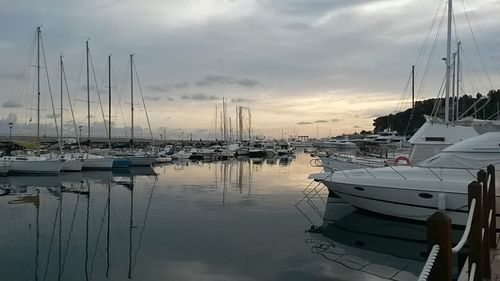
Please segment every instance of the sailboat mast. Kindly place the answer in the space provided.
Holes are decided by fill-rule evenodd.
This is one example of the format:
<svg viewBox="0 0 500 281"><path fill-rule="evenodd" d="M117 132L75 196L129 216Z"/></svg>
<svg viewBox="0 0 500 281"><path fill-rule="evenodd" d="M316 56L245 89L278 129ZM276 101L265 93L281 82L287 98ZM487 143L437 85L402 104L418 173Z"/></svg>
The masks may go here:
<svg viewBox="0 0 500 281"><path fill-rule="evenodd" d="M459 110L459 106L460 90L459 86L460 78L460 54L461 42L458 42L457 45L457 52L456 71L457 75L456 82L456 94L457 98L456 105L456 114L457 118L456 118L457 120L459 115L460 117Z"/></svg>
<svg viewBox="0 0 500 281"><path fill-rule="evenodd" d="M412 65L412 74L411 72L412 78L412 110L413 110L415 105L414 98L414 92L415 80L414 75L415 71L415 67L416 66Z"/></svg>
<svg viewBox="0 0 500 281"><path fill-rule="evenodd" d="M110 150L111 148L111 55L108 55L108 127L109 133L108 133L110 141Z"/></svg>
<svg viewBox="0 0 500 281"><path fill-rule="evenodd" d="M130 72L131 90L131 143L130 145L132 150L134 147L134 142L133 144L134 138L134 108L133 89L133 54L131 54L130 57Z"/></svg>
<svg viewBox="0 0 500 281"><path fill-rule="evenodd" d="M87 128L88 139L90 142L90 99L89 72L89 52L88 39L86 42L86 59L87 85L87 116L88 130Z"/></svg>
<svg viewBox="0 0 500 281"><path fill-rule="evenodd" d="M40 35L41 31L40 27L37 27L37 144L41 143L40 142Z"/></svg>
<svg viewBox="0 0 500 281"><path fill-rule="evenodd" d="M451 56L451 39L452 17L452 0L448 0L448 16L447 39L447 45L446 68L446 77L445 100L445 121L448 122L450 121L449 111L450 83L450 78Z"/></svg>
<svg viewBox="0 0 500 281"><path fill-rule="evenodd" d="M60 112L61 125L60 140L61 146L62 148L63 142L63 64L62 55L60 55L60 107L61 105Z"/></svg>

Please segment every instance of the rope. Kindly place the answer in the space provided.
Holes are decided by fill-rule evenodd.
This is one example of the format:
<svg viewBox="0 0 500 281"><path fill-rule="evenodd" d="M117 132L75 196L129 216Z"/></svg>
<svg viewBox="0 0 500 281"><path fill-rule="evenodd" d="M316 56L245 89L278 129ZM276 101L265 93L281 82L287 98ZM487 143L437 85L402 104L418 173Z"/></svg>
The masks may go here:
<svg viewBox="0 0 500 281"><path fill-rule="evenodd" d="M463 0L461 1L462 3L464 8L465 14L468 24L470 30L475 46L477 52L481 62L482 67L485 72L487 79L490 85L491 89L493 89L493 86L490 78L485 65L480 50L479 52L479 47L474 33L470 22L468 14L468 10L466 9L464 1Z"/></svg>
<svg viewBox="0 0 500 281"><path fill-rule="evenodd" d="M149 117L142 89L138 75L136 67L135 60L133 64L136 79L140 93L141 93L141 97L144 108L147 121L149 129L151 140L151 145L154 146L154 140L152 131Z"/></svg>
<svg viewBox="0 0 500 281"><path fill-rule="evenodd" d="M472 220L475 210L476 203L476 199L474 197L471 202L471 207L469 208L469 212L465 229L461 239L458 244L454 247L452 249L452 253L457 253L462 249L466 242L468 238L470 232Z"/></svg>
<svg viewBox="0 0 500 281"><path fill-rule="evenodd" d="M469 279L467 280L472 281L475 279L476 265L477 267L476 263L473 263L471 266L471 268L469 274Z"/></svg>
<svg viewBox="0 0 500 281"><path fill-rule="evenodd" d="M424 266L420 275L419 276L418 281L426 281L431 271L435 261L440 249L440 246L436 244L436 245L433 246L426 262Z"/></svg>
<svg viewBox="0 0 500 281"><path fill-rule="evenodd" d="M104 125L104 127L106 131L106 135L108 139L108 143L110 148L111 148L111 140L105 117L104 111L101 99L100 93L96 76L92 58L90 51L89 49L89 59L94 79L95 85L100 107Z"/></svg>

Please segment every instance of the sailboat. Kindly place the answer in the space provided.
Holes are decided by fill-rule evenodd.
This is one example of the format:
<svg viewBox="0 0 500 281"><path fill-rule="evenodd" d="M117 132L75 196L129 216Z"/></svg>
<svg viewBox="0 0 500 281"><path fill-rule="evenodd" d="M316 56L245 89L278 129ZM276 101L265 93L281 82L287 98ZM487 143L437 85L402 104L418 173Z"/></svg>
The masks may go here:
<svg viewBox="0 0 500 281"><path fill-rule="evenodd" d="M61 54L60 59L60 104L61 108L60 115L60 124L61 128L60 133L60 138L59 142L60 146L60 159L63 161L61 170L69 172L78 172L82 170L83 160L77 155L70 153L64 153L63 148L64 144L63 143L63 136L64 132L63 119L64 106L63 99L63 80L65 77L63 60ZM75 132L76 134L76 127ZM79 145L79 140L78 143Z"/></svg>
<svg viewBox="0 0 500 281"><path fill-rule="evenodd" d="M326 185L330 191L357 208L381 214L415 220L425 220L436 211L440 210L448 214L452 219L453 224L465 225L468 211L467 196L467 186L471 181L476 180L475 173L491 164L496 165L500 164L500 149L498 143L500 136L499 127L489 120L459 120L455 122L450 122L449 109L449 89L452 1L448 1L448 43L446 80L445 119L428 118L426 122L410 140L415 142L412 154L417 153L422 156L427 153L430 157L411 166L393 166L381 168L358 169L347 171L335 172L318 179Z"/></svg>
<svg viewBox="0 0 500 281"><path fill-rule="evenodd" d="M150 166L154 163L156 159L156 155L149 155L151 154L135 151L134 150L134 97L133 93L134 65L133 53L130 56L130 67L131 77L130 75L131 83L131 134L130 147L130 151L124 152L117 152L113 153L113 155L124 158L130 160L130 166Z"/></svg>
<svg viewBox="0 0 500 281"><path fill-rule="evenodd" d="M91 154L87 152L82 154L83 162L83 167L82 165L83 170L107 170L112 169L113 165L113 158L108 156L103 156L99 155ZM89 74L89 50L88 41L86 41L86 62L87 94L87 119L88 123L87 125L88 141L90 146L90 134L91 130L90 121L90 87L89 83L90 79Z"/></svg>
<svg viewBox="0 0 500 281"><path fill-rule="evenodd" d="M49 175L51 174L56 175L61 172L63 160L57 159L53 159L50 157L34 155L18 155L16 156L5 156L0 159L7 165L10 166L9 173L12 174L17 174L40 175L38 174ZM40 73L40 56L41 30L38 26L36 30L37 48L37 61L36 65L37 73L37 144L41 143L40 142Z"/></svg>

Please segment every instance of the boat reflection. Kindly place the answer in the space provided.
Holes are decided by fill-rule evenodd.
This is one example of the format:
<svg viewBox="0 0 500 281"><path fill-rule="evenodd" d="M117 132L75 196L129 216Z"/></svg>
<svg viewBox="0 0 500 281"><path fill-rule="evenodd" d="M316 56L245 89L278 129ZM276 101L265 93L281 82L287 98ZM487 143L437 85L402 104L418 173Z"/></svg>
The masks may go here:
<svg viewBox="0 0 500 281"><path fill-rule="evenodd" d="M7 266L2 269L3 277L15 276L16 280L99 280L106 278L121 280L127 278L132 280L135 263L138 259L151 203L157 180L155 170L132 169L129 173L116 175L110 171L63 174L58 177L13 177L3 178L0 184L0 207L9 223L16 226L14 229L6 227L0 228L0 241L12 241L8 245L0 242L0 246L13 254L0 256L0 263ZM147 192L147 197L134 198L134 188L136 180L141 180L141 190ZM122 228L128 228L128 248L117 242L123 238ZM155 175L154 182L149 180L150 185L144 184L150 175ZM25 235L16 235L21 228ZM22 259L23 263L13 262Z"/></svg>
<svg viewBox="0 0 500 281"><path fill-rule="evenodd" d="M352 208L350 212L346 212L347 205L332 201L327 203L322 225L318 227L313 227L309 230L310 238L305 241L311 244L311 252L349 268L382 278L392 280L416 280L421 271L427 257L427 226L423 224L417 224L405 221L396 221L366 213ZM460 229L453 232L454 241L458 241L462 233Z"/></svg>

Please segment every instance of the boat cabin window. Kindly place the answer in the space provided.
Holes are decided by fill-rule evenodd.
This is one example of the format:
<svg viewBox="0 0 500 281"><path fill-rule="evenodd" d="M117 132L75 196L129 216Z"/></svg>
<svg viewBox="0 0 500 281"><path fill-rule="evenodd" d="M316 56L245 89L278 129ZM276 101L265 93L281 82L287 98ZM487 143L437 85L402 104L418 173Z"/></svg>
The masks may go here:
<svg viewBox="0 0 500 281"><path fill-rule="evenodd" d="M444 142L445 140L445 138L443 137L426 137L425 140L428 141L439 141Z"/></svg>

